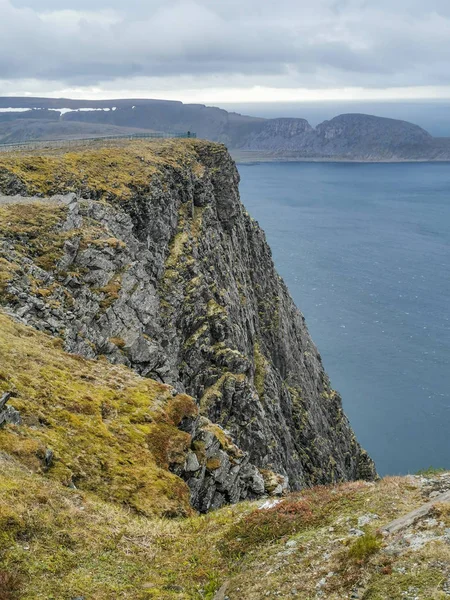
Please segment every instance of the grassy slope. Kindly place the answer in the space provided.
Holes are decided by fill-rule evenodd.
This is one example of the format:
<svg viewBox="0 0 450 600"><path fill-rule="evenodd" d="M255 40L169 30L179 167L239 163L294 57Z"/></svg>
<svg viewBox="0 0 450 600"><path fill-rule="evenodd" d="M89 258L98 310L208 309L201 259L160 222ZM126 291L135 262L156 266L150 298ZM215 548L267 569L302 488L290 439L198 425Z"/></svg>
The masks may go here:
<svg viewBox="0 0 450 600"><path fill-rule="evenodd" d="M181 435L174 425L191 406L186 396L172 397L169 388L103 361L90 361L63 353L59 341L14 322L0 314L0 391L11 390L16 394L9 402L22 413L23 424L0 429L0 599L68 599L80 596L105 600L114 598L174 600L212 598L220 585L230 579L228 593L231 600L258 600L262 597L315 599L319 590L324 598L343 599L359 588L361 598L380 600L388 598L445 598L443 587L449 575L450 549L443 536L450 523L450 509L443 507L436 509L436 522L421 524L416 532L438 537L416 551L394 539L376 537L379 527L424 502L417 478L389 478L375 484L359 482L310 490L291 496L269 510L259 510L258 504L245 503L205 516L188 515L188 494L184 484L163 467L168 453L177 456ZM367 533L362 539L351 536L360 516L374 513L380 517L360 527ZM55 452L54 464L48 470L43 460L47 447ZM73 479L79 489L66 486ZM401 595L410 588L416 595ZM158 448L150 442L157 437ZM185 518L166 518L184 514Z"/></svg>
<svg viewBox="0 0 450 600"><path fill-rule="evenodd" d="M200 140L116 141L107 144L103 142L90 142L67 148L40 149L33 151L0 154L0 192L9 176L15 176L25 186L27 194L43 196L71 192L88 193L90 197L126 200L131 197L135 189L147 189L152 178L167 167L178 169L188 168L200 174L204 168L197 154L197 149L208 147L210 152L225 152L225 147Z"/></svg>
<svg viewBox="0 0 450 600"><path fill-rule="evenodd" d="M444 599L443 585L448 577L450 549L443 541L432 542L417 551L405 549L392 555L387 542L376 536L375 529L401 512L416 506L420 501L418 490L406 479L388 479L375 485L357 483L331 488L314 489L302 497L293 496L270 510L259 510L256 504L245 503L206 515L173 520L140 516L112 503L105 502L91 493L71 490L38 474L32 473L7 457L0 456L2 475L0 482L0 581L7 582L2 591L0 582L0 598L60 600L81 596L103 600L115 598L173 600L202 599L213 600L216 589L229 580L228 593L230 600L259 600L263 598L299 598L306 600L320 597L338 600L353 597L377 600L413 598ZM357 524L358 517L375 510L381 517L376 523L365 527L366 535L358 541L349 534L349 528ZM450 526L450 512L443 509L437 518Z"/></svg>
<svg viewBox="0 0 450 600"><path fill-rule="evenodd" d="M0 429L0 449L15 457L35 472L45 472L45 451L50 448L56 456L45 476L67 485L72 482L82 489L95 491L100 497L125 504L144 514L189 514L189 494L185 483L167 471L168 463L184 459L183 452L189 444L189 437L176 428L183 414L193 414L197 410L194 401L186 395L172 396L170 387L137 376L129 370L103 361L91 362L77 356L69 356L61 350L61 341L14 323L5 316L0 314L0 392L10 391L14 393L14 405L22 414L23 426Z"/></svg>

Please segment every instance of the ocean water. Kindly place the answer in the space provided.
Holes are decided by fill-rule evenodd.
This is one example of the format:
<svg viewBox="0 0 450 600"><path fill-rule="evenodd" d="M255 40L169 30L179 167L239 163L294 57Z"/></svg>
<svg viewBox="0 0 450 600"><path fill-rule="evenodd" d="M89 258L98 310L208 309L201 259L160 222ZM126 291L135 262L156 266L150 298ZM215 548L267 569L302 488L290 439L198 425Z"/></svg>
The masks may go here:
<svg viewBox="0 0 450 600"><path fill-rule="evenodd" d="M285 280L296 303L304 314L311 334L320 351L333 386L342 393L345 410L360 441L375 460L380 474L403 474L432 466L450 468L450 163L393 164L297 163L266 163L251 165L238 165L241 176L241 197L249 212L265 230L278 270Z"/></svg>

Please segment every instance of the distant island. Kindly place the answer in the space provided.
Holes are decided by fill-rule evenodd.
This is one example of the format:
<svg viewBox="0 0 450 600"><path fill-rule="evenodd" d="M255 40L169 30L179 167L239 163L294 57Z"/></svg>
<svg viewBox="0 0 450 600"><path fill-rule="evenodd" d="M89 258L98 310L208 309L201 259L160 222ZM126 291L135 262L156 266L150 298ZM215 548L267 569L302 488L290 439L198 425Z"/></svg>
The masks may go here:
<svg viewBox="0 0 450 600"><path fill-rule="evenodd" d="M362 114L344 114L323 122L314 128L303 118L285 118L265 119L233 113L216 107L172 101L147 99L87 100L17 97L0 97L0 144L61 139L74 139L142 133L153 131L171 132L193 131L201 138L224 143L238 161L286 160L385 161L450 161L450 138L434 137L417 125L404 121Z"/></svg>

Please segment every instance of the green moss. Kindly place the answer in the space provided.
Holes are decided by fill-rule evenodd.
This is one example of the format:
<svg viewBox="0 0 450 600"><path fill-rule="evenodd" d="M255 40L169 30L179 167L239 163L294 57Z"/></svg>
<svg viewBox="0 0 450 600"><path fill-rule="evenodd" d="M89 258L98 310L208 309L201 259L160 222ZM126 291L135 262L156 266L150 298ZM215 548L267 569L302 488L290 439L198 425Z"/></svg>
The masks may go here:
<svg viewBox="0 0 450 600"><path fill-rule="evenodd" d="M175 235L170 244L169 249L169 256L166 261L166 269L172 270L176 270L179 266L179 262L182 255L184 254L186 245L189 241L189 234L185 231L181 231Z"/></svg>
<svg viewBox="0 0 450 600"><path fill-rule="evenodd" d="M184 345L186 349L196 344L203 335L204 334L209 331L209 327L207 323L203 323L186 341Z"/></svg>
<svg viewBox="0 0 450 600"><path fill-rule="evenodd" d="M208 318L212 318L216 317L220 318L224 318L227 316L227 312L226 308L220 305L213 299L212 299L208 301L207 308L207 314Z"/></svg>
<svg viewBox="0 0 450 600"><path fill-rule="evenodd" d="M223 389L231 383L236 382L243 382L247 378L242 374L235 374L230 372L226 372L211 386L206 389L200 400L200 411L206 415L210 406L214 404L217 400L221 398L223 393Z"/></svg>
<svg viewBox="0 0 450 600"><path fill-rule="evenodd" d="M72 482L79 488L94 491L101 497L120 503L124 503L145 514L185 514L189 512L189 490L183 482L166 470L170 462L181 460L181 454L189 444L189 437L178 430L177 425L183 416L192 414L195 409L194 401L185 396L173 398L169 387L138 376L124 367L111 365L105 361L94 362L65 354L60 347L60 341L14 323L0 314L0 360L3 376L0 382L0 391L15 390L13 405L22 413L23 423L21 427L8 426L0 430L0 449L15 457L28 467L66 485ZM54 465L45 472L43 459L46 448L51 448L55 455Z"/></svg>
<svg viewBox="0 0 450 600"><path fill-rule="evenodd" d="M254 365L255 369L254 378L254 384L259 397L262 402L264 398L265 380L268 366L268 362L261 350L259 343L255 343L254 348Z"/></svg>
<svg viewBox="0 0 450 600"><path fill-rule="evenodd" d="M103 294L104 298L100 302L101 308L105 310L114 304L115 301L118 300L122 286L122 277L120 273L113 276L109 282L103 287L96 290L98 293Z"/></svg>
<svg viewBox="0 0 450 600"><path fill-rule="evenodd" d="M371 556L379 551L382 545L382 539L380 535L376 535L370 532L366 532L363 536L359 537L353 542L349 548L348 553L349 558L356 561L366 561Z"/></svg>
<svg viewBox="0 0 450 600"><path fill-rule="evenodd" d="M214 434L217 438L219 442L221 447L230 457L241 458L243 454L241 450L235 445L231 439L220 426L212 423L204 428Z"/></svg>
<svg viewBox="0 0 450 600"><path fill-rule="evenodd" d="M46 270L54 269L58 260L62 257L64 243L68 237L68 233L62 232L60 228L66 218L67 208L55 203L41 203L37 202L32 204L13 204L0 207L0 229L2 237L9 241L14 243L16 251L22 255L33 260L38 266ZM5 261L10 257L3 257L3 263L0 267L1 271L5 272ZM11 274L11 266L8 270ZM6 273L8 269L6 264Z"/></svg>
<svg viewBox="0 0 450 600"><path fill-rule="evenodd" d="M118 141L106 146L101 143L81 146L74 151L67 152L67 148L57 149L40 149L35 152L11 154L3 153L0 157L0 170L15 177L26 187L29 194L47 196L62 193L75 192L98 199L129 200L137 189L147 189L153 177L160 174L165 169L170 168L180 171L187 168L191 169L197 177L202 177L204 172L198 153L206 146L214 145L198 140L171 140L154 142L143 140L137 141Z"/></svg>

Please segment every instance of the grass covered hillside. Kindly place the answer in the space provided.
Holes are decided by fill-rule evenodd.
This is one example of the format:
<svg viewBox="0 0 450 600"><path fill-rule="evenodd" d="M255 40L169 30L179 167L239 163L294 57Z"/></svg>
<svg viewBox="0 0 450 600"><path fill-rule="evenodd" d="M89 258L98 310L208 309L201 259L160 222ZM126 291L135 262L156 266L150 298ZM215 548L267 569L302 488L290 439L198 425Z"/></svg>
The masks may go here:
<svg viewBox="0 0 450 600"><path fill-rule="evenodd" d="M169 387L138 376L123 366L112 365L103 360L91 361L63 353L60 341L11 321L6 315L0 315L0 393L12 391L9 404L20 412L22 424L6 424L0 430L0 599L7 600L92 598L103 600L115 598L172 600L203 599L258 600L262 598L287 598L442 599L450 594L450 504L439 503L439 493L450 489L450 475L431 471L419 476L318 487L278 500L246 502L198 517L189 507L189 493L184 483L166 470L167 463L183 453L186 440L176 426L182 416L196 410L189 396L173 396ZM416 521L397 532L384 536L380 533L388 522L418 507L433 497L438 502Z"/></svg>
<svg viewBox="0 0 450 600"><path fill-rule="evenodd" d="M44 196L73 192L81 194L88 194L91 198L108 200L117 199L124 201L132 197L136 190L146 190L153 177L168 168L174 168L179 170L188 169L200 175L205 168L198 154L205 151L226 153L225 146L194 140L159 140L143 141L115 140L109 145L97 142L74 143L70 148L41 148L37 151L0 153L0 192Z"/></svg>
<svg viewBox="0 0 450 600"><path fill-rule="evenodd" d="M116 598L172 600L203 599L258 600L265 598L333 599L354 598L377 600L396 599L445 599L450 593L450 505L437 502L427 513L403 529L387 536L380 534L386 524L450 488L449 474L430 472L423 476L385 479L376 483L359 482L313 488L278 500L246 502L201 516L189 512L184 484L159 466L162 448L154 449L148 442L152 427L164 431L165 453L180 436L173 424L189 404L185 398L169 398L166 387L139 378L124 368L72 357L62 352L57 341L0 317L1 388L14 390L10 403L22 414L22 424L2 427L0 438L0 599L10 600L94 598L100 600ZM53 464L45 465L45 449L54 450Z"/></svg>
<svg viewBox="0 0 450 600"><path fill-rule="evenodd" d="M11 392L14 398L9 402L20 412L22 423L19 427L7 426L0 430L0 449L34 472L65 485L93 491L106 500L123 504L144 515L185 515L190 512L188 487L177 477L168 472L169 463L183 460L190 441L189 436L176 428L182 418L196 413L197 409L193 399L184 395L173 396L171 387L138 376L124 367L112 365L105 361L88 361L78 356L63 353L61 341L15 323L4 315L0 315L0 393ZM46 459L47 449L53 453L50 465Z"/></svg>

